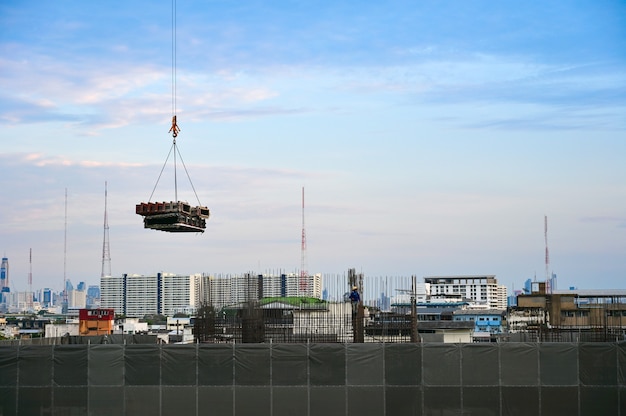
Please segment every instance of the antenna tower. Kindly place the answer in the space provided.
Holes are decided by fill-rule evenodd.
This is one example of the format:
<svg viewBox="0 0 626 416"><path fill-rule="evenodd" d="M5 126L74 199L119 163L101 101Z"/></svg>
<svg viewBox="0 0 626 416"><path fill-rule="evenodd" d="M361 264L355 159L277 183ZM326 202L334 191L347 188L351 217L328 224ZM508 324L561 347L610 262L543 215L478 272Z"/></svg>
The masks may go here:
<svg viewBox="0 0 626 416"><path fill-rule="evenodd" d="M302 187L302 228L301 251L301 258L300 281L300 292L306 292L307 288L308 273L307 268L306 238L305 223L304 206L304 187Z"/></svg>
<svg viewBox="0 0 626 416"><path fill-rule="evenodd" d="M68 300L67 296L66 279L67 281L66 274L66 270L67 248L67 188L65 188L65 202L64 225L64 259L63 282L63 303L62 307L63 313L67 313L67 304Z"/></svg>
<svg viewBox="0 0 626 416"><path fill-rule="evenodd" d="M101 277L111 276L111 260L110 256L109 235L109 230L107 210L107 183L105 180L105 198L104 221L104 232L103 241L102 262L102 266Z"/></svg>
<svg viewBox="0 0 626 416"><path fill-rule="evenodd" d="M548 223L547 216L544 215L544 226L545 248L545 262L546 284L546 293L552 293L551 281L550 277L549 268L549 261L548 238L547 234L548 230Z"/></svg>
<svg viewBox="0 0 626 416"><path fill-rule="evenodd" d="M28 286L29 284L28 305L29 309L32 310L33 306L33 302L32 281L32 248L30 248L29 255L29 265Z"/></svg>

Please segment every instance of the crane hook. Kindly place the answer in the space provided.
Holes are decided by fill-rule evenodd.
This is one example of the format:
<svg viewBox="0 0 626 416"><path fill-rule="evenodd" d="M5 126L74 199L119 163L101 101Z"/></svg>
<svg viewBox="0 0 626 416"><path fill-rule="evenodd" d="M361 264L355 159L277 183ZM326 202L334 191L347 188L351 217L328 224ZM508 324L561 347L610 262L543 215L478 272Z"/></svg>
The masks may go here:
<svg viewBox="0 0 626 416"><path fill-rule="evenodd" d="M169 131L170 132L171 132L174 138L176 138L180 129L177 124L177 119L175 114L172 118L172 125Z"/></svg>

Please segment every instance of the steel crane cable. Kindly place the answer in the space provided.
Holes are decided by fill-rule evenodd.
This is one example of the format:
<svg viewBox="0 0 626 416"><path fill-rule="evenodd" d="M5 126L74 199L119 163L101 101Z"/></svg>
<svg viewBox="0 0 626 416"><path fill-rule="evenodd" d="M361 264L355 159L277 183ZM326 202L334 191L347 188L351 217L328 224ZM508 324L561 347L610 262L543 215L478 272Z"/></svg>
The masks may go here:
<svg viewBox="0 0 626 416"><path fill-rule="evenodd" d="M174 158L177 152L180 159L186 174L199 205L202 205L200 201L194 186L187 169L181 154L179 150L176 148L175 143L173 143L168 154L165 162L163 165L159 175L157 179L157 183L155 185L148 201L151 201L159 181L161 177L169 159L170 155L172 154L172 150L174 150Z"/></svg>
<svg viewBox="0 0 626 416"><path fill-rule="evenodd" d="M172 0L172 58L172 118L176 115L177 106L176 97L177 93L176 76L176 62L177 58L176 53L176 19L176 0ZM176 136L174 131L174 133L174 139Z"/></svg>
<svg viewBox="0 0 626 416"><path fill-rule="evenodd" d="M176 147L176 139L178 131L177 132L178 127L176 123L177 102L176 101L177 91L176 78L176 59L177 61L176 50L177 43L176 34L177 33L176 26L177 19L176 12L176 0L172 0L172 77L172 125L171 129L173 137L174 156L173 154L174 169L175 200L178 201L177 184Z"/></svg>
<svg viewBox="0 0 626 416"><path fill-rule="evenodd" d="M176 49L177 42L176 29L176 16L177 12L176 7L176 0L172 0L172 84L172 126L170 130L173 136L172 146L169 151L164 164L158 177L155 185L148 201L151 201L159 182L173 149L174 178L175 192L175 199L178 203L177 182L177 171L176 154L178 154L186 174L199 205L202 205L196 191L181 154L176 145L176 139L179 129L176 122L177 102L177 85L176 81L177 69Z"/></svg>

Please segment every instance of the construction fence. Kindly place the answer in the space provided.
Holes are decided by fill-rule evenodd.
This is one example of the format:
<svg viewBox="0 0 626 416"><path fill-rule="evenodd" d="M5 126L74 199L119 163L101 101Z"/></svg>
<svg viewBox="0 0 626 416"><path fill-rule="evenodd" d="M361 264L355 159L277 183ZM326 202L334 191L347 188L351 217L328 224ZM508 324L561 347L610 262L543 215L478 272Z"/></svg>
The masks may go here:
<svg viewBox="0 0 626 416"><path fill-rule="evenodd" d="M626 343L598 343L402 344L312 344L232 344L170 345L146 344L93 344L0 346L0 415L96 416L101 415L231 415L235 416L424 415L545 415L626 415Z"/></svg>

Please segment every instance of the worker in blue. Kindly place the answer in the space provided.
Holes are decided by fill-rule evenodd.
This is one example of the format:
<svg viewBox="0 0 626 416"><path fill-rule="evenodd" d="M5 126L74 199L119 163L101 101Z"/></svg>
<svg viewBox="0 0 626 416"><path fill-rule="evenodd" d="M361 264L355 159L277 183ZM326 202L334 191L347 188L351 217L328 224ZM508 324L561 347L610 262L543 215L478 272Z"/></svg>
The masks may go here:
<svg viewBox="0 0 626 416"><path fill-rule="evenodd" d="M351 302L352 308L352 314L354 318L357 315L359 303L360 303L360 295L358 291L358 287L357 286L353 286L352 288L352 292L350 293L349 298Z"/></svg>
<svg viewBox="0 0 626 416"><path fill-rule="evenodd" d="M358 288L357 286L353 286L352 288L352 292L350 293L349 298L352 303L356 303L360 302L360 296L358 292Z"/></svg>

